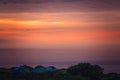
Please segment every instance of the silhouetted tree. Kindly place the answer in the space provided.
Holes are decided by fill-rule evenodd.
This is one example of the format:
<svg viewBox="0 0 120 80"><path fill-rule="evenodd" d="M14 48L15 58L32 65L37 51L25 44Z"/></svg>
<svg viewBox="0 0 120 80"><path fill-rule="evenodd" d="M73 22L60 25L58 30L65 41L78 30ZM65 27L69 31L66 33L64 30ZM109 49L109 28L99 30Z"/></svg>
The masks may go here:
<svg viewBox="0 0 120 80"><path fill-rule="evenodd" d="M73 66L69 67L67 70L68 73L72 75L78 75L82 76L89 77L92 79L97 79L98 80L103 73L103 68L99 67L101 66L96 65L92 65L89 63L80 63L80 64Z"/></svg>
<svg viewBox="0 0 120 80"><path fill-rule="evenodd" d="M33 69L32 67L25 65L16 67L8 68L10 69L6 68L0 68L0 80L120 80L120 74L116 73L113 73L103 74L103 68L101 68L101 67L97 65L93 65L89 63L80 63L80 64L72 66L67 69L57 69L53 66L44 67L42 66L37 66ZM34 73L34 70L38 70L39 73Z"/></svg>
<svg viewBox="0 0 120 80"><path fill-rule="evenodd" d="M105 74L102 78L102 80L120 80L120 74L114 73L107 73L109 74Z"/></svg>
<svg viewBox="0 0 120 80"><path fill-rule="evenodd" d="M44 66L39 65L34 68L44 68Z"/></svg>
<svg viewBox="0 0 120 80"><path fill-rule="evenodd" d="M51 67L49 68L56 69L56 67L52 66L48 66Z"/></svg>

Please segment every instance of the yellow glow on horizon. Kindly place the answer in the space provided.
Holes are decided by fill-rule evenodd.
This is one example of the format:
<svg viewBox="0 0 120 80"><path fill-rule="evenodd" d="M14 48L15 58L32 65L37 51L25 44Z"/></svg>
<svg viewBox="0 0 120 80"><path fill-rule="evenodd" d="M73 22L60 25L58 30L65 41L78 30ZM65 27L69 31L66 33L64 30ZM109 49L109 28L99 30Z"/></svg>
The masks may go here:
<svg viewBox="0 0 120 80"><path fill-rule="evenodd" d="M37 25L41 23L38 21L19 21L13 20L1 19L0 22L0 24L9 24L7 25L11 24L22 25Z"/></svg>
<svg viewBox="0 0 120 80"><path fill-rule="evenodd" d="M63 22L57 21L52 22L56 24L61 24Z"/></svg>
<svg viewBox="0 0 120 80"><path fill-rule="evenodd" d="M40 27L45 26L43 27L48 26L54 26L59 25L57 26L62 25L64 25L64 23L59 21L44 21L38 20L24 21L11 20L7 19L0 19L0 26L1 24L4 25L10 25L8 26L12 25L19 26L23 27L21 26L32 27L38 27L42 26Z"/></svg>
<svg viewBox="0 0 120 80"><path fill-rule="evenodd" d="M43 27L47 28L50 27L48 28L53 27L69 27L67 28L72 27L76 27L77 26L81 27L90 26L95 26L100 25L103 26L101 25L112 24L119 24L120 22L118 21L114 22L114 21L110 23L111 22L104 22L100 21L99 23L99 21L95 22L83 21L75 21L71 20L73 21L69 20L58 21L56 20L57 21L53 20L48 20L50 21L46 20L19 20L5 19L0 19L0 25L4 27L7 27L5 26L10 27L24 27L22 28L26 27L30 28L29 27L31 28L38 27L44 28Z"/></svg>

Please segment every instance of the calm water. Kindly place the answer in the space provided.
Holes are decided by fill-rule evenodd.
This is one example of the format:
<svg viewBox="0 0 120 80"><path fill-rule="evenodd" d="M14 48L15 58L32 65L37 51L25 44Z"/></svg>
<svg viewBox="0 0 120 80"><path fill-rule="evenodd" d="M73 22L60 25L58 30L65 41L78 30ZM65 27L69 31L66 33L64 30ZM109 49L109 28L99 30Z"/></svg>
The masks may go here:
<svg viewBox="0 0 120 80"><path fill-rule="evenodd" d="M78 51L76 51L76 52L72 50L72 51L61 49L0 49L0 66L3 67L8 67L17 66L19 65L26 64L30 66L34 66L33 67L40 64L46 66L54 65L55 66L59 68L63 67L67 67L71 65L76 64L80 62L89 62L94 63L100 65L105 68L105 69L106 72L110 72L114 71L116 72L120 72L120 63L119 61L107 62L103 61L101 57L101 62L99 59L99 61L95 58L94 57L96 56L91 56L90 57L85 55L85 53L82 55L81 56L77 55L78 53ZM83 58L80 56L86 57L88 58ZM72 55L74 56L69 56L69 54ZM90 55L94 55L94 54L92 54ZM98 54L95 54L96 55ZM75 59L76 58L78 59ZM85 59L87 60L84 60Z"/></svg>

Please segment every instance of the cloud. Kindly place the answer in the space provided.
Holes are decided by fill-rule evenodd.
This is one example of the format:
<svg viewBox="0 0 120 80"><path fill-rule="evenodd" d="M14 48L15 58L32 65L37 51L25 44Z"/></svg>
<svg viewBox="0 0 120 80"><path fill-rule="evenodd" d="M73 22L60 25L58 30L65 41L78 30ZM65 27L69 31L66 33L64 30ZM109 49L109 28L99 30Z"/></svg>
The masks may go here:
<svg viewBox="0 0 120 80"><path fill-rule="evenodd" d="M80 4L79 7L81 7L81 5L90 9L91 10L119 10L120 6L119 7L120 0L113 0L115 1L111 0L62 0L65 2L69 2L73 3Z"/></svg>
<svg viewBox="0 0 120 80"><path fill-rule="evenodd" d="M104 11L108 10L106 11L112 11L110 10L114 11L116 10L119 11L120 7L119 5L120 1L118 0L113 0L115 1L111 0L0 0L0 12L61 12L65 11L63 12L67 11L65 12L74 11Z"/></svg>
<svg viewBox="0 0 120 80"><path fill-rule="evenodd" d="M30 4L33 3L33 4L39 4L39 3L47 3L47 2L69 2L67 0L61 0L61 1L58 0L0 0L0 2L1 4ZM69 0L72 1L72 0ZM77 0L74 0L77 1ZM79 0L78 0L79 1Z"/></svg>
<svg viewBox="0 0 120 80"><path fill-rule="evenodd" d="M14 42L14 40L4 39L0 39L0 43L3 43Z"/></svg>
<svg viewBox="0 0 120 80"><path fill-rule="evenodd" d="M11 38L7 39L1 38L0 41L0 45L1 43L0 48L3 46L7 46L5 47L11 46L12 47L16 45L16 43L24 42L24 40L18 39L9 39Z"/></svg>
<svg viewBox="0 0 120 80"><path fill-rule="evenodd" d="M15 4L19 3L20 4L33 3L37 3L50 2L55 1L53 0L0 0L0 3L6 4L10 4L11 3Z"/></svg>
<svg viewBox="0 0 120 80"><path fill-rule="evenodd" d="M115 3L120 4L117 2L120 2L119 0L113 0L115 1L111 0L96 0L98 1L94 0L0 0L0 3L16 3L14 4L19 3L23 3L21 4L26 3L40 3L53 2L75 2L88 3L98 3L96 4L100 3L101 5L101 3L110 4L117 4Z"/></svg>

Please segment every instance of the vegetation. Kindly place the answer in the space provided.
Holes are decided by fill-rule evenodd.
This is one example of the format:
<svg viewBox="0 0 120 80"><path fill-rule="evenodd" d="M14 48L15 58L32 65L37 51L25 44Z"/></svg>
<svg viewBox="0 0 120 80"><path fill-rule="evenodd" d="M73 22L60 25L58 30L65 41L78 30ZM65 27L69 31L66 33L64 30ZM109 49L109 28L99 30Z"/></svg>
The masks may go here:
<svg viewBox="0 0 120 80"><path fill-rule="evenodd" d="M120 80L120 74L116 73L106 73L108 74L103 73L104 69L97 65L93 65L89 63L81 63L73 66L68 67L70 68L64 69L57 69L53 66L45 67L40 65L35 67L36 68L33 68L29 66L24 65L22 66L17 67L13 67L9 69L4 68L0 68L0 80Z"/></svg>

